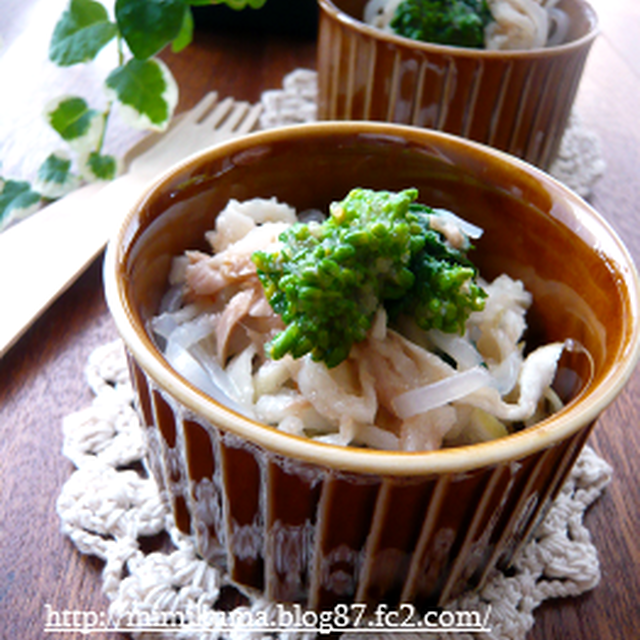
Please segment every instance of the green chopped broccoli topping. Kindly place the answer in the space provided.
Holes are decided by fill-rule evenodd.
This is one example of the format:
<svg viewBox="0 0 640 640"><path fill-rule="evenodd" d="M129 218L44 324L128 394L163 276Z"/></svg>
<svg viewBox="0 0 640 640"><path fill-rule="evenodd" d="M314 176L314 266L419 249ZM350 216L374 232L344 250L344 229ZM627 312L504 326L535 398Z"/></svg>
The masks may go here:
<svg viewBox="0 0 640 640"><path fill-rule="evenodd" d="M411 39L440 44L473 48L484 48L484 31L487 24L493 20L491 12L485 0L405 0L398 5L390 24L393 30L400 35Z"/></svg>
<svg viewBox="0 0 640 640"><path fill-rule="evenodd" d="M470 313L483 309L486 292L476 283L477 269L466 257L466 249L457 249L443 241L443 234L430 228L430 218L435 214L433 209L420 204L410 206L410 211L416 215L420 223L425 241L423 248L413 256L409 267L415 277L414 285L406 295L396 301L386 303L387 310L393 318L401 314L412 316L420 327L425 330L434 328L449 333L464 333L466 322Z"/></svg>
<svg viewBox="0 0 640 640"><path fill-rule="evenodd" d="M436 213L430 208L416 204L417 190L409 189L397 193L354 188L342 202L332 202L329 217L322 223L297 223L281 234L279 248L273 252L257 251L252 256L266 296L275 312L280 315L286 326L266 347L271 358L278 359L288 353L297 358L309 353L313 359L332 367L346 359L353 344L365 339L380 305L384 305L392 317L410 313L422 329L438 328L448 332L463 332L468 314L483 307L485 294L475 282L476 271L462 251L452 248L441 233L430 228L428 219Z"/></svg>

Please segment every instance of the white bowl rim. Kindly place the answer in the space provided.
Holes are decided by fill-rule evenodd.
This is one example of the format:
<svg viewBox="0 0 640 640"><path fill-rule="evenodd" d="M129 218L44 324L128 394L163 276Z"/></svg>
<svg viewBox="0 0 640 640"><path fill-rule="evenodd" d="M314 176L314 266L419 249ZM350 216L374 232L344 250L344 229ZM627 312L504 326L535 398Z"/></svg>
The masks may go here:
<svg viewBox="0 0 640 640"><path fill-rule="evenodd" d="M623 242L607 221L577 194L538 168L498 150L446 133L397 124L361 121L341 121L297 124L260 131L222 143L192 156L163 173L133 205L120 229L108 244L104 261L104 281L107 304L123 341L135 360L160 388L168 392L190 411L217 426L264 448L272 453L344 472L393 476L428 476L449 473L459 473L516 461L561 442L594 421L622 390L640 358L640 279L632 258ZM484 443L425 452L399 452L336 446L289 434L249 419L217 403L173 370L143 328L136 330L121 285L116 278L117 265L122 255L122 247L128 236L127 231L137 208L148 198L148 193L171 181L173 176L203 158L246 149L259 141L264 144L282 137L302 137L309 134L347 135L355 132L390 137L410 135L436 142L440 139L461 146L473 147L490 157L507 162L544 181L547 187L566 199L576 208L585 212L615 246L623 260L629 286L629 303L633 313L630 320L628 348L602 382L560 412L533 426L503 438Z"/></svg>
<svg viewBox="0 0 640 640"><path fill-rule="evenodd" d="M317 0L320 8L333 16L335 20L367 36L386 41L394 45L404 48L412 48L425 53L438 53L454 57L478 57L484 59L519 59L553 57L574 49L578 49L591 44L600 32L598 15L592 6L585 0L573 0L584 5L586 10L590 15L592 24L590 31L576 39L553 46L528 50L493 50L446 45L415 40L376 28L348 14L337 7L332 0Z"/></svg>

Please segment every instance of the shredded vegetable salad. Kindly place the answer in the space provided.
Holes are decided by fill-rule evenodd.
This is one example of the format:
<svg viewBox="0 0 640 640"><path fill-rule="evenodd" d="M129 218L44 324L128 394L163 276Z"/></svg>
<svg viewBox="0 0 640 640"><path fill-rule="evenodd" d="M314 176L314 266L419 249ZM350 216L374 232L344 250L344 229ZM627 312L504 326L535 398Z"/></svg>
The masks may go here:
<svg viewBox="0 0 640 640"><path fill-rule="evenodd" d="M416 40L448 45L497 50L528 50L561 44L566 39L569 27L569 16L558 6L559 0L369 0L364 10L364 22L389 32Z"/></svg>
<svg viewBox="0 0 640 640"><path fill-rule="evenodd" d="M174 259L168 292L149 326L170 365L181 375L215 399L246 416L287 432L330 444L407 451L424 451L491 440L532 425L563 406L552 386L560 355L574 344L569 340L527 349L523 339L532 298L521 283L505 274L485 282L466 256L483 231L452 213L418 204L416 190L395 193L355 190L326 214L318 211L299 212L275 199L232 200L218 216L215 228L206 234L211 252L189 251ZM441 291L417 287L421 266L435 251L442 273L464 269L464 277L453 278L448 299L465 308L454 324L426 321L418 310L429 307L429 296L440 305ZM278 348L278 339L294 321L297 327L284 341L290 348ZM366 260L347 260L360 245L367 246ZM358 325L358 331L333 331L345 312L342 325ZM378 260L370 253L371 243L387 247ZM343 295L359 303L346 308L338 303ZM370 267L369 271L345 276L344 270L359 271L358 263ZM334 228L348 223L349 230L339 238ZM417 295L420 303L399 304ZM314 305L299 304L306 295ZM297 291L282 294L288 285ZM304 293L303 285L317 290Z"/></svg>

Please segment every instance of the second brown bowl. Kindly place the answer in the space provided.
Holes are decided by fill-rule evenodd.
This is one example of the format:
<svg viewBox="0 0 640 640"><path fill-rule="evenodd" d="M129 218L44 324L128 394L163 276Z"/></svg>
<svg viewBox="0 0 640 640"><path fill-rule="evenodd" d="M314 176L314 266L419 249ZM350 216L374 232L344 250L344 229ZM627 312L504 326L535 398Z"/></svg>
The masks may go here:
<svg viewBox="0 0 640 640"><path fill-rule="evenodd" d="M376 29L361 21L366 0L319 0L320 14L317 63L318 75L318 117L322 120L368 120L393 122L440 130L484 143L524 159L547 170L555 158L568 121L588 54L597 33L597 15L584 0L561 0L558 6L567 13L571 25L564 44L530 51L494 51L439 45L415 41Z"/></svg>

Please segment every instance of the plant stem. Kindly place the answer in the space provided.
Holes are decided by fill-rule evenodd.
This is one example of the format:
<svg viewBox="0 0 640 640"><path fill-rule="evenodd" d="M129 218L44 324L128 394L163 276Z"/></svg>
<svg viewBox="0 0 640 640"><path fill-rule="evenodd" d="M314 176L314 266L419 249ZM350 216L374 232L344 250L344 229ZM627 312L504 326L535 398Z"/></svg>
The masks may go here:
<svg viewBox="0 0 640 640"><path fill-rule="evenodd" d="M95 151L99 154L101 152L105 141L108 122L112 112L113 100L108 100L107 106L102 115L104 124L103 125L102 133ZM123 39L118 32L117 39L117 46L118 66L123 66L125 59L123 48Z"/></svg>

